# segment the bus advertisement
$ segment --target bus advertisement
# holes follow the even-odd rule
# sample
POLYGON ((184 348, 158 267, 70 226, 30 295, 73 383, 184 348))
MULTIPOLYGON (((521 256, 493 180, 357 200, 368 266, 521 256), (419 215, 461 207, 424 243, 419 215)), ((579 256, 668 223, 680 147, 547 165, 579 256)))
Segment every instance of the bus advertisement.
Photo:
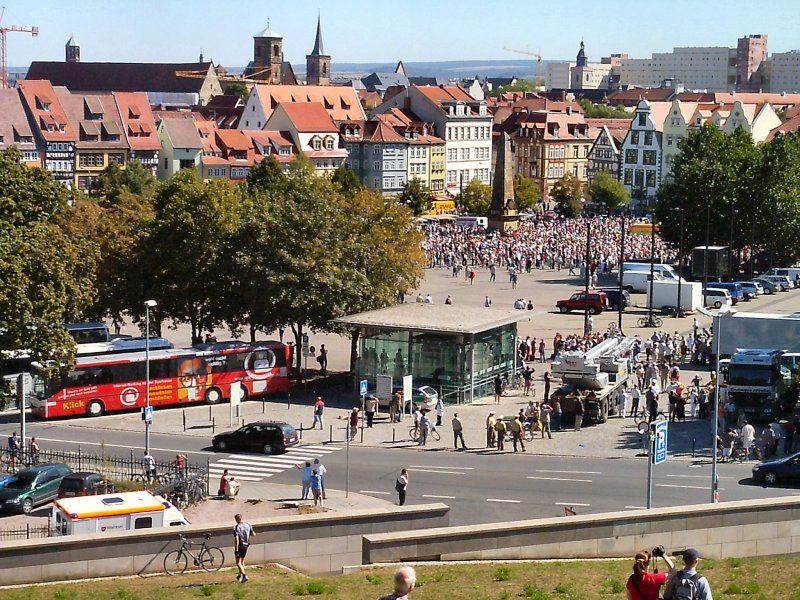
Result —
MULTIPOLYGON (((174 350, 156 350, 149 353, 150 385, 150 404, 155 408, 185 405, 200 402, 216 404, 230 398, 231 385, 239 381, 245 398, 289 391, 290 383, 288 369, 291 364, 291 348, 278 342, 262 342, 250 343, 233 341, 204 344, 193 348, 174 350)), ((99 416, 109 413, 144 408, 146 397, 146 352, 128 353, 78 357, 75 367, 67 375, 49 379, 34 365, 31 411, 35 415, 45 419, 72 416, 99 416)))

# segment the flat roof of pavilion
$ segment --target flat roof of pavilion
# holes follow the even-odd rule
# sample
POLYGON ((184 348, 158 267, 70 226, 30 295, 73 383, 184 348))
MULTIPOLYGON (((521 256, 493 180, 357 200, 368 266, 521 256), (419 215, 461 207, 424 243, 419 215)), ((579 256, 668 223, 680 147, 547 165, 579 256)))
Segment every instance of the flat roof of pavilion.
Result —
POLYGON ((334 322, 352 327, 365 327, 392 330, 406 330, 451 333, 456 334, 476 334, 517 322, 530 320, 529 312, 516 309, 500 309, 461 305, 431 304, 411 302, 371 311, 364 312, 336 319, 334 322))

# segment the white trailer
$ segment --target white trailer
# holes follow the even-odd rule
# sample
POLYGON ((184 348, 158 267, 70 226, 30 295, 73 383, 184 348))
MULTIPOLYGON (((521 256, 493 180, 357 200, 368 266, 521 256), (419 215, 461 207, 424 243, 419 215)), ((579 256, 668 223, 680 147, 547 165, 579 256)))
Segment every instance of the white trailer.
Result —
MULTIPOLYGON (((653 284, 653 298, 652 305, 654 309, 664 312, 668 312, 674 310, 678 304, 679 286, 680 288, 680 297, 681 309, 685 312, 692 312, 703 306, 702 282, 685 282, 679 283, 672 281, 655 281, 653 284)), ((648 286, 647 293, 647 301, 645 306, 650 306, 650 291, 648 286)))
POLYGON ((772 348, 790 352, 800 352, 800 314, 770 314, 739 312, 725 314, 721 318, 720 332, 713 339, 713 350, 723 358, 732 356, 740 348, 772 348))
MULTIPOLYGON (((637 292, 645 293, 649 288, 651 276, 649 270, 626 270, 621 273, 623 288, 630 293, 637 292)), ((654 271, 653 276, 654 282, 666 281, 658 271, 654 271)))
POLYGON ((163 498, 145 491, 63 498, 55 500, 52 510, 53 536, 96 533, 115 533, 136 530, 187 525, 188 521, 177 508, 163 498))

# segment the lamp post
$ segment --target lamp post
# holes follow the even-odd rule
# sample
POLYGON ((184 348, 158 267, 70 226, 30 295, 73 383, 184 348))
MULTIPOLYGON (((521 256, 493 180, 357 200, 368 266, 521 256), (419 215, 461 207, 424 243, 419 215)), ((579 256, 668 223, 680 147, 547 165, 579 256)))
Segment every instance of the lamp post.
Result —
POLYGON ((707 304, 708 270, 708 256, 710 236, 710 202, 706 208, 706 227, 705 244, 703 258, 703 303, 705 307, 707 304))
POLYGON ((622 332, 623 308, 623 268, 624 260, 625 238, 625 229, 626 227, 624 207, 621 213, 621 237, 619 263, 619 283, 618 316, 618 328, 621 334, 622 332))
POLYGON ((683 317, 682 305, 683 257, 683 247, 684 225, 684 209, 679 207, 680 221, 679 244, 678 257, 679 271, 678 276, 679 274, 677 297, 677 306, 675 316, 678 317, 683 317))
POLYGON ((733 201, 731 202, 730 223, 729 254, 730 252, 729 263, 729 268, 728 272, 729 278, 729 282, 734 282, 733 273, 733 242, 734 216, 739 212, 735 210, 733 201))
POLYGON ((591 241, 591 222, 587 217, 587 233, 586 244, 585 267, 585 304, 584 327, 584 336, 589 336, 589 298, 590 276, 590 253, 591 249, 590 245, 591 241))
POLYGON ((655 217, 654 213, 651 222, 651 248, 650 271, 649 296, 648 301, 648 327, 653 327, 653 304, 654 282, 654 271, 655 249, 655 230, 656 226, 655 221, 655 217))
POLYGON ((151 419, 149 418, 151 406, 150 401, 150 310, 158 305, 155 300, 148 300, 144 302, 145 310, 146 339, 145 340, 145 375, 146 385, 144 421, 145 421, 145 449, 148 453, 150 449, 150 433, 151 419))

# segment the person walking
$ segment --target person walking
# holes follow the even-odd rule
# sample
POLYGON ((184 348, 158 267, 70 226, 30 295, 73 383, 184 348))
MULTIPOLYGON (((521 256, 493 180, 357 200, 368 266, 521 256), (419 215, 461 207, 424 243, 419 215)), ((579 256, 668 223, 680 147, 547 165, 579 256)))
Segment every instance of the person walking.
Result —
POLYGON ((484 303, 484 307, 488 308, 491 307, 492 302, 488 295, 486 295, 485 298, 484 303))
POLYGON ((713 600, 711 586, 706 578, 696 571, 701 557, 699 551, 693 548, 689 548, 684 551, 683 558, 684 565, 682 569, 672 572, 667 581, 664 594, 664 600, 679 600, 683 598, 691 598, 695 600, 713 600))
POLYGON ((524 443, 523 436, 524 427, 521 416, 518 414, 512 423, 511 427, 513 443, 513 448, 515 453, 518 452, 517 447, 518 442, 521 447, 522 452, 525 452, 526 450, 524 443))
POLYGON ((37 465, 39 464, 40 448, 37 441, 36 437, 32 437, 29 446, 29 458, 32 464, 37 465))
POLYGON ((561 431, 562 427, 561 423, 562 421, 562 415, 563 413, 560 401, 556 398, 550 402, 553 408, 552 419, 552 427, 557 431, 561 431))
POLYGON ((442 396, 437 395, 437 399, 435 407, 436 417, 436 426, 438 427, 442 426, 442 421, 444 414, 444 404, 442 396))
POLYGON ((495 439, 496 435, 495 424, 496 424, 495 411, 490 411, 487 417, 486 422, 486 447, 490 448, 495 446, 495 439))
POLYGON ((378 399, 374 395, 366 396, 365 403, 365 413, 367 425, 368 428, 372 428, 373 424, 374 416, 377 410, 378 406, 378 399))
POLYGON ((156 464, 155 460, 148 450, 145 450, 142 457, 141 461, 143 472, 144 477, 146 482, 150 483, 155 481, 156 475, 156 464))
POLYGON ((620 392, 618 401, 619 405, 618 410, 618 414, 619 418, 624 418, 626 414, 628 405, 628 398, 629 398, 626 385, 624 386, 620 392))
POLYGON ((543 399, 546 403, 549 399, 550 391, 552 377, 549 371, 544 373, 544 395, 543 399))
POLYGON ((640 394, 639 385, 635 383, 631 392, 631 399, 630 418, 637 418, 639 410, 640 394))
POLYGON ((553 407, 548 403, 543 403, 540 408, 540 421, 542 429, 542 440, 547 434, 548 439, 552 439, 551 428, 551 418, 553 411, 553 407))
POLYGON ((458 413, 455 413, 451 422, 452 427, 454 436, 454 449, 458 449, 458 445, 459 439, 463 450, 467 450, 464 439, 463 434, 463 423, 461 419, 458 415, 458 413))
POLYGON ((318 396, 314 404, 313 413, 313 418, 312 429, 316 428, 318 422, 321 430, 324 429, 323 416, 325 404, 321 396, 318 396))
POLYGON ((349 416, 349 429, 350 439, 353 440, 357 434, 359 422, 359 408, 354 406, 349 416))
POLYGON ((324 374, 327 372, 328 356, 328 352, 324 344, 320 344, 319 355, 317 359, 320 366, 320 373, 324 374))
POLYGON ((236 524, 233 529, 234 543, 234 551, 235 561, 238 572, 236 579, 242 583, 249 581, 246 572, 245 562, 248 549, 251 541, 256 535, 251 525, 244 521, 241 514, 236 514, 235 517, 236 524))
POLYGON ((321 478, 321 490, 322 498, 326 500, 327 496, 325 486, 325 477, 327 470, 325 466, 321 463, 319 458, 315 458, 311 467, 316 470, 319 474, 321 478))
POLYGON ((499 452, 504 450, 504 444, 506 433, 506 426, 505 422, 502 417, 495 420, 495 424, 496 442, 496 448, 499 452))
POLYGON ((431 422, 428 416, 428 410, 423 408, 422 413, 419 422, 419 426, 418 445, 422 446, 426 445, 428 436, 431 426, 431 422))
POLYGON ((399 506, 403 506, 405 503, 407 490, 410 479, 407 469, 403 468, 398 478, 397 477, 395 488, 398 493, 399 506))
POLYGON ((499 373, 495 375, 494 381, 495 405, 500 404, 500 398, 502 394, 503 385, 502 384, 502 380, 499 373))
POLYGON ((585 410, 583 398, 579 396, 579 397, 574 400, 575 417, 574 430, 577 432, 581 431, 581 428, 585 410))
POLYGON ((7 444, 9 456, 9 472, 16 472, 18 457, 21 447, 17 432, 15 430, 12 435, 7 439, 7 444))
POLYGON ((377 600, 408 600, 410 594, 414 589, 416 582, 416 575, 414 569, 409 566, 404 566, 397 570, 394 576, 394 592, 388 595, 382 596, 377 600))

